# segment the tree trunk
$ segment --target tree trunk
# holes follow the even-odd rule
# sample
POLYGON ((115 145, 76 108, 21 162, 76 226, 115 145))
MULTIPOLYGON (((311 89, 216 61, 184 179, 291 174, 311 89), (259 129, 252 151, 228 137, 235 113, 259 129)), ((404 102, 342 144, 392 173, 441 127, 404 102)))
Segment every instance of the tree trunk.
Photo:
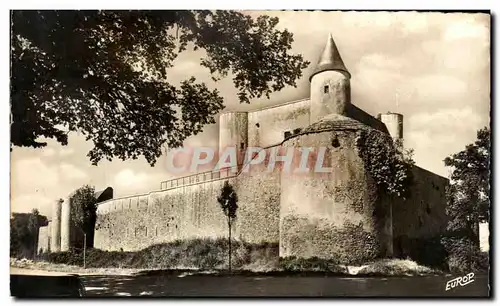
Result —
POLYGON ((231 240, 231 223, 232 222, 228 221, 229 235, 229 271, 231 271, 231 256, 232 250, 231 245, 232 247, 231 240))

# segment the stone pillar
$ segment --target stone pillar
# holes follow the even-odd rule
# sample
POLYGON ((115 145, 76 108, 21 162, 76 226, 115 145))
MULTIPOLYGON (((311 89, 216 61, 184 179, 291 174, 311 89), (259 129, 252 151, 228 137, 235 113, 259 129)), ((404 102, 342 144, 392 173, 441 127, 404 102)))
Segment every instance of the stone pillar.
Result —
POLYGON ((51 252, 59 252, 61 249, 61 210, 63 201, 64 200, 60 199, 54 203, 53 207, 52 216, 51 233, 50 246, 51 252))
MULTIPOLYGON (((228 112, 220 115, 219 122, 219 155, 228 148, 235 148, 237 161, 232 161, 239 165, 243 164, 246 150, 248 145, 248 112, 228 112)), ((220 156, 216 156, 218 159, 220 156)))
POLYGON ((70 219, 70 213, 71 207, 70 203, 70 199, 69 196, 63 204, 62 203, 61 216, 61 251, 68 251, 70 247, 70 230, 71 226, 70 219))
POLYGON ((402 114, 394 113, 389 113, 391 112, 384 114, 379 114, 379 117, 381 121, 385 124, 391 137, 396 141, 401 141, 403 138, 403 116, 402 114))

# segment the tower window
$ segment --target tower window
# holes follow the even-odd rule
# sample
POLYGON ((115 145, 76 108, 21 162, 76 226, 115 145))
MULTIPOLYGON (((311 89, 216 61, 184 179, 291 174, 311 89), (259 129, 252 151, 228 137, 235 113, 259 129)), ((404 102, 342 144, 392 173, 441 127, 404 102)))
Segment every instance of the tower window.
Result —
POLYGON ((335 136, 332 140, 332 145, 335 149, 336 148, 340 147, 340 143, 337 137, 335 136))
POLYGON ((240 143, 240 149, 243 150, 244 148, 244 143, 242 143, 244 142, 240 143))
POLYGON ((329 91, 329 87, 330 86, 326 85, 324 87, 324 93, 328 93, 329 91))

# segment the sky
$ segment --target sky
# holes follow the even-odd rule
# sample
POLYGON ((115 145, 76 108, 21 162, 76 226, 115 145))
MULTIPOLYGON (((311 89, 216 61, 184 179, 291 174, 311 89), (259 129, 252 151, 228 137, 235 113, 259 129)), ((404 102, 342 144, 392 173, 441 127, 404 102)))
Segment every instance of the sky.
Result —
MULTIPOLYGON (((289 87, 266 98, 252 100, 250 104, 239 104, 231 78, 213 84, 207 69, 198 65, 204 54, 200 51, 187 51, 181 54, 168 72, 168 79, 174 84, 193 76, 219 91, 224 98, 226 111, 246 111, 309 97, 309 77, 331 32, 345 64, 351 74, 351 102, 372 115, 389 111, 403 113, 405 147, 414 149, 414 159, 419 166, 446 177, 450 170, 443 165, 444 158, 461 150, 475 140, 477 130, 490 124, 490 16, 485 14, 394 12, 312 12, 252 11, 244 13, 256 16, 265 14, 280 17, 279 28, 288 30, 294 34, 293 53, 299 53, 311 63, 303 72, 303 77, 297 81, 297 88, 289 87)), ((11 155, 11 212, 28 212, 33 208, 38 208, 43 215, 51 216, 51 206, 57 199, 66 197, 77 188, 85 184, 94 185, 97 191, 112 186, 117 197, 159 190, 160 182, 173 176, 166 171, 165 155, 152 168, 144 159, 103 161, 93 167, 86 155, 92 146, 78 133, 70 134, 68 146, 62 146, 51 140, 44 149, 14 148, 11 155)), ((202 133, 187 140, 184 145, 218 147, 218 125, 208 125, 202 133)))

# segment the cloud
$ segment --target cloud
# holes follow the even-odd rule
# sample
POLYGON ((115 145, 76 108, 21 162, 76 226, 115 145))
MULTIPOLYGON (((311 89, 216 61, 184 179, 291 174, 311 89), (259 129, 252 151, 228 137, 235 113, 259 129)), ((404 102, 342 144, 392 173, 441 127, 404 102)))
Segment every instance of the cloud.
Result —
POLYGON ((78 166, 66 162, 60 163, 50 164, 38 158, 27 158, 14 161, 12 165, 11 174, 11 209, 14 211, 21 211, 28 212, 33 208, 37 208, 41 211, 50 212, 51 203, 56 199, 67 196, 73 190, 89 180, 89 176, 78 166))
POLYGON ((45 157, 54 157, 52 156, 56 155, 56 151, 52 148, 43 148, 41 152, 41 155, 45 157))
POLYGON ((64 147, 59 150, 59 156, 63 157, 73 155, 75 153, 75 149, 73 148, 68 147, 64 147))
POLYGON ((387 55, 380 53, 373 53, 362 57, 358 65, 357 70, 362 71, 365 69, 371 69, 398 70, 402 68, 405 62, 401 57, 396 57, 387 55))
POLYGON ((439 109, 434 112, 423 112, 410 116, 404 128, 409 130, 405 135, 405 146, 415 149, 415 154, 414 159, 418 165, 435 172, 444 176, 448 175, 449 169, 445 168, 443 161, 445 157, 460 151, 464 149, 466 144, 471 143, 475 140, 477 130, 486 125, 488 120, 480 116, 470 107, 453 109, 439 109))
POLYGON ((456 77, 451 75, 441 74, 429 74, 413 79, 414 87, 418 89, 419 96, 423 98, 419 102, 425 103, 426 100, 433 104, 436 100, 447 101, 453 100, 457 101, 468 91, 468 85, 465 80, 456 77))
POLYGON ((88 178, 88 175, 83 171, 79 168, 72 164, 66 163, 61 163, 59 167, 60 167, 62 176, 65 178, 72 180, 83 180, 88 178))
POLYGON ((11 202, 11 208, 16 208, 12 210, 15 212, 29 212, 35 208, 39 210, 40 214, 49 217, 52 215, 52 204, 55 199, 36 193, 30 194, 24 194, 14 197, 11 202))
POLYGON ((448 24, 444 32, 443 37, 446 41, 450 41, 462 39, 467 38, 476 38, 482 41, 489 41, 489 20, 482 19, 484 20, 478 21, 474 16, 470 16, 455 21, 448 24))
POLYGON ((21 185, 28 186, 32 188, 42 188, 56 186, 59 182, 59 176, 56 170, 48 166, 39 159, 37 158, 30 158, 16 161, 12 167, 12 185, 21 185))
POLYGON ((113 187, 116 191, 115 197, 140 193, 146 193, 151 191, 158 190, 161 182, 172 178, 172 176, 166 173, 149 173, 141 171, 135 171, 131 169, 127 168, 120 171, 114 176, 113 183, 113 187))

